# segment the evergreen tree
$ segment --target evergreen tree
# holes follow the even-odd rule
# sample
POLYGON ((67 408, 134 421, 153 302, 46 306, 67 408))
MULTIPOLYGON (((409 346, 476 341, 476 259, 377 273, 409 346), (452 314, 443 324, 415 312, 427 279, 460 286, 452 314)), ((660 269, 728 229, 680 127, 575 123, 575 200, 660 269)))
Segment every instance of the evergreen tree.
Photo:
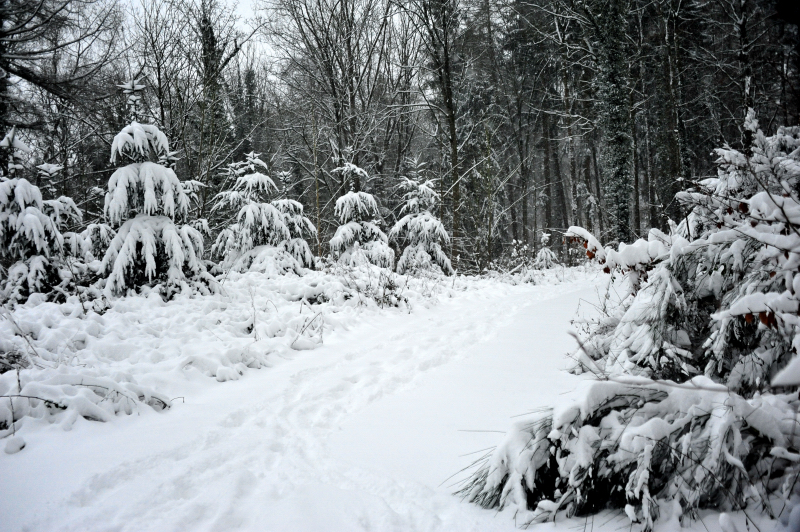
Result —
POLYGON ((377 203, 371 194, 356 190, 360 183, 368 181, 368 174, 363 169, 347 162, 345 166, 337 168, 337 172, 342 173, 344 181, 352 186, 353 190, 337 199, 335 206, 335 214, 341 223, 329 243, 333 256, 341 262, 353 266, 366 262, 391 269, 394 262, 394 251, 388 246, 388 237, 380 228, 380 215, 377 203))
MULTIPOLYGON (((189 200, 180 181, 173 170, 158 162, 171 154, 166 136, 155 125, 141 124, 134 120, 115 136, 111 148, 111 162, 115 163, 119 158, 130 163, 117 169, 109 179, 104 208, 105 217, 117 230, 103 258, 101 269, 107 275, 105 289, 109 295, 120 294, 146 286, 155 286, 167 298, 180 291, 198 289, 204 292, 213 280, 207 272, 203 260, 203 235, 187 222, 188 214, 189 200)), ((136 117, 143 87, 134 80, 121 86, 127 97, 132 116, 136 117)))
POLYGON ((446 274, 454 273, 450 261, 441 248, 449 243, 449 237, 443 225, 432 212, 439 197, 435 189, 436 183, 432 180, 421 181, 417 175, 417 179, 404 177, 400 185, 404 192, 405 203, 400 212, 406 214, 394 225, 389 234, 390 239, 406 244, 396 266, 396 271, 400 274, 439 267, 446 274))
POLYGON ((542 232, 540 241, 541 247, 539 251, 536 255, 532 264, 532 267, 536 269, 550 269, 556 266, 558 262, 556 255, 549 247, 550 235, 549 233, 542 232))
POLYGON ((24 167, 23 158, 31 149, 18 138, 17 131, 13 128, 0 142, 0 147, 9 154, 7 167, 0 181, 0 280, 0 301, 24 302, 32 293, 43 293, 50 296, 53 291, 71 279, 63 260, 64 240, 62 233, 67 223, 80 221, 81 213, 70 198, 63 197, 53 200, 43 200, 40 189, 21 176, 24 167))
POLYGON ((741 510, 753 499, 773 517, 770 496, 779 495, 796 501, 800 441, 797 393, 784 393, 783 387, 800 385, 800 360, 795 354, 800 346, 800 231, 800 128, 780 128, 773 137, 761 133, 751 111, 745 124, 754 142, 747 153, 727 146, 717 150, 718 175, 677 196, 690 213, 668 236, 654 228, 646 240, 605 250, 591 233, 573 226, 566 235, 583 242, 588 258, 598 260, 607 272, 623 273, 629 281, 629 292, 615 312, 601 318, 579 348, 577 369, 591 371, 600 379, 586 382, 576 402, 543 412, 516 425, 505 442, 479 468, 462 493, 485 508, 515 506, 526 523, 553 519, 560 510, 576 516, 609 508, 622 508, 630 519, 651 531, 659 514, 659 501, 677 501, 685 520, 702 508, 741 510))
POLYGON ((303 206, 297 201, 286 199, 268 199, 278 191, 272 179, 260 170, 267 171, 267 165, 253 152, 246 155, 246 161, 230 164, 228 168, 229 178, 235 180, 232 189, 218 193, 214 211, 227 210, 235 212, 235 223, 228 225, 219 235, 212 251, 223 257, 223 266, 240 270, 251 268, 274 268, 277 263, 277 271, 299 271, 301 266, 313 267, 313 256, 304 236, 316 236, 316 228, 304 215, 303 206), (273 266, 267 266, 268 259, 273 261, 273 266))

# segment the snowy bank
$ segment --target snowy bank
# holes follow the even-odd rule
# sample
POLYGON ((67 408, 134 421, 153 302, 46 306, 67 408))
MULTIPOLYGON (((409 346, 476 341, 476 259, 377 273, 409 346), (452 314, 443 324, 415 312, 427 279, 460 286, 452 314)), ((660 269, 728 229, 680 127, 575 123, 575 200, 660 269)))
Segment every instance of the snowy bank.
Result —
MULTIPOLYGON (((166 302, 155 292, 109 300, 81 301, 75 296, 60 304, 31 298, 26 304, 4 310, 0 324, 0 348, 15 367, 4 367, 0 382, 0 438, 23 433, 36 425, 57 423, 69 431, 78 416, 103 422, 118 414, 130 414, 145 408, 166 409, 181 392, 180 382, 207 378, 225 381, 238 379, 249 370, 270 366, 272 358, 285 356, 293 350, 313 349, 323 343, 326 332, 348 328, 365 313, 391 307, 397 312, 408 312, 418 305, 429 305, 456 289, 452 280, 398 276, 387 270, 366 265, 358 268, 341 268, 275 276, 256 272, 232 273, 220 278, 220 288, 217 294, 190 296, 180 295, 166 302)), ((467 286, 462 280, 457 289, 467 286)))

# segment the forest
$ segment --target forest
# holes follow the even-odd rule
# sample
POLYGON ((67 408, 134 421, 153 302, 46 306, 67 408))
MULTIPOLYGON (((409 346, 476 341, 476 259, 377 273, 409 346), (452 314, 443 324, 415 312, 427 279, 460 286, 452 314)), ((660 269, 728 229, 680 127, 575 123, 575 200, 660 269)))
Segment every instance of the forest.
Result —
POLYGON ((608 518, 598 529, 674 530, 677 526, 726 532, 753 530, 800 531, 800 51, 800 6, 793 0, 258 0, 243 4, 214 0, 1 0, 0 22, 0 441, 3 445, 0 514, 11 518, 8 530, 156 529, 289 530, 302 521, 307 530, 487 530, 557 521, 567 530, 608 518), (462 441, 419 427, 449 427, 462 415, 476 424, 514 415, 507 430, 456 430, 505 434, 498 444, 464 453, 469 465, 446 462, 462 441), (457 485, 432 485, 431 463, 453 465, 457 485), (402 473, 385 473, 423 443, 434 458, 413 462, 402 473), (390 411, 365 430, 363 416, 390 411), (308 512, 311 498, 332 512, 308 512), (393 420, 405 423, 403 435, 392 434, 393 420), (366 467, 379 448, 383 465, 366 467), (31 482, 44 463, 52 474, 31 482))
POLYGON ((572 225, 585 227, 605 242, 630 242, 654 226, 666 230, 685 215, 674 195, 714 171, 713 149, 726 143, 741 148, 749 141, 743 123, 748 108, 754 108, 765 131, 797 123, 800 112, 798 10, 790 0, 648 1, 341 0, 286 0, 254 4, 251 17, 219 1, 146 1, 129 5, 108 0, 14 2, 2 7, 7 27, 2 42, 1 128, 30 145, 23 174, 49 199, 67 195, 84 214, 83 225, 103 221, 103 189, 114 169, 107 156, 113 138, 130 117, 120 85, 134 78, 142 87, 138 121, 157 125, 171 142, 171 164, 180 180, 196 182, 197 189, 188 208, 191 220, 206 219, 212 240, 225 226, 225 211, 213 211, 214 195, 227 188, 226 169, 252 152, 260 154, 283 196, 301 203, 319 231, 311 251, 320 258, 329 252, 327 242, 337 227, 335 201, 351 190, 372 193, 387 230, 401 215, 404 176, 431 180, 441 200, 435 213, 452 237, 447 252, 459 272, 480 272, 519 253, 536 254, 545 232, 566 259, 563 233, 572 225), (337 170, 349 163, 364 169, 364 178, 349 180, 337 170))

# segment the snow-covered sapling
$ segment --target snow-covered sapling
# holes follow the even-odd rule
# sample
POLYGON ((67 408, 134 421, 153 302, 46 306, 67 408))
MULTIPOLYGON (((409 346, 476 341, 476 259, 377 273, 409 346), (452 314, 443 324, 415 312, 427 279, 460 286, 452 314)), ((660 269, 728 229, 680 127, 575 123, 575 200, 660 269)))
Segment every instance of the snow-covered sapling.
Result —
POLYGON ((213 210, 219 212, 229 210, 231 223, 221 231, 213 248, 213 252, 221 256, 225 267, 243 270, 254 267, 267 268, 267 260, 276 267, 278 272, 293 270, 297 271, 300 266, 313 266, 313 256, 304 237, 316 235, 316 228, 304 214, 302 205, 297 201, 286 199, 269 199, 278 192, 275 183, 267 174, 267 165, 253 152, 246 155, 246 161, 229 164, 227 171, 233 187, 218 194, 213 210))
POLYGON ((40 189, 44 189, 51 194, 55 191, 54 181, 60 174, 64 167, 63 166, 50 163, 44 163, 37 166, 36 167, 38 171, 38 179, 37 184, 41 184, 40 189))
MULTIPOLYGON (((380 214, 376 200, 370 193, 352 190, 336 200, 334 213, 341 223, 329 243, 333 256, 341 263, 353 266, 368 263, 383 267, 391 268, 394 262, 394 251, 388 246, 388 238, 379 226, 380 214)), ((364 170, 348 162, 346 165, 335 170, 345 176, 345 183, 354 183, 357 177, 359 182, 366 182, 367 175, 364 170)))
POLYGON ((281 212, 284 218, 284 222, 289 231, 290 238, 281 242, 279 246, 295 258, 303 266, 310 267, 314 265, 314 256, 310 249, 306 238, 315 238, 317 234, 316 228, 310 220, 304 214, 304 209, 301 203, 297 201, 289 199, 277 199, 272 202, 275 207, 281 212))
POLYGON ((403 177, 400 185, 404 192, 404 204, 401 209, 401 217, 389 233, 391 239, 405 245, 403 252, 397 263, 397 273, 403 273, 424 270, 438 269, 447 274, 453 274, 453 269, 450 261, 441 247, 449 243, 449 236, 440 220, 431 212, 439 198, 434 189, 436 183, 432 180, 425 180, 403 177))
POLYGON ((554 267, 558 264, 557 258, 554 252, 549 247, 550 234, 548 233, 542 232, 540 242, 542 247, 536 256, 531 266, 536 269, 550 269, 554 267))
MULTIPOLYGON (((188 217, 189 200, 180 181, 173 170, 158 162, 170 153, 167 137, 154 125, 133 121, 114 137, 111 149, 111 163, 126 159, 130 163, 117 169, 109 179, 105 200, 104 213, 109 223, 118 229, 102 261, 102 269, 107 274, 106 289, 108 294, 120 294, 146 286, 158 286, 163 295, 168 297, 180 290, 198 288, 204 291, 211 280, 202 261, 203 247, 202 234, 185 221, 188 217)), ((137 102, 138 92, 144 87, 132 82, 128 101, 137 102)))

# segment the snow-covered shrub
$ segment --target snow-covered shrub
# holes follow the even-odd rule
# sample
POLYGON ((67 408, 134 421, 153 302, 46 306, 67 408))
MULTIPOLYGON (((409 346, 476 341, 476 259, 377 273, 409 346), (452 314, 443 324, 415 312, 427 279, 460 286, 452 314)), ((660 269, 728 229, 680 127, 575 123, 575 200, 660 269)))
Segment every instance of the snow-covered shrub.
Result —
POLYGON ((529 523, 553 520, 560 511, 568 516, 581 516, 608 508, 622 508, 633 522, 642 523, 645 530, 652 529, 663 501, 676 500, 682 509, 682 520, 696 518, 699 507, 738 511, 754 501, 769 510, 768 492, 790 487, 798 472, 784 456, 800 445, 796 394, 791 400, 768 395, 747 400, 701 375, 680 385, 669 382, 653 382, 640 378, 612 381, 587 381, 577 390, 580 400, 535 414, 515 424, 503 443, 484 461, 460 494, 486 508, 516 507, 518 522, 529 523))
MULTIPOLYGON (((31 302, 8 309, 0 316, 0 396, 5 397, 0 404, 0 439, 18 433, 29 422, 37 419, 69 430, 79 417, 96 421, 107 421, 117 414, 131 414, 146 405, 161 411, 169 406, 169 398, 139 384, 130 371, 131 365, 127 363, 125 368, 113 368, 96 364, 96 355, 85 349, 106 334, 107 319, 89 308, 77 297, 71 296, 61 303, 43 302, 31 302)), ((121 338, 114 336, 109 346, 118 346, 121 338)))
POLYGON ((40 189, 18 175, 23 168, 20 154, 29 150, 16 136, 13 129, 0 143, 0 147, 8 149, 11 153, 8 166, 8 176, 0 177, 0 280, 0 301, 23 302, 33 293, 51 294, 63 284, 68 276, 63 263, 64 238, 62 231, 68 223, 80 221, 81 213, 72 200, 63 196, 54 200, 43 200, 40 189))
POLYGON ((88 261, 101 260, 117 233, 109 225, 102 223, 94 223, 88 225, 79 235, 75 245, 71 246, 74 249, 73 253, 77 255, 79 250, 82 257, 88 261))
POLYGON ((230 210, 235 215, 235 223, 231 223, 219 234, 212 251, 222 257, 224 267, 242 271, 253 269, 260 271, 273 271, 278 274, 290 271, 299 272, 301 267, 313 266, 313 256, 304 237, 316 235, 316 228, 304 214, 302 205, 294 200, 284 199, 268 199, 277 192, 277 187, 271 178, 260 170, 267 171, 267 165, 253 152, 246 155, 246 161, 230 164, 228 169, 231 179, 235 180, 232 188, 217 195, 214 211, 230 210))
POLYGON ((404 190, 404 203, 400 214, 405 214, 388 233, 390 238, 405 246, 396 266, 397 273, 415 272, 421 270, 439 269, 446 274, 453 274, 453 269, 441 246, 449 243, 449 236, 440 220, 430 212, 439 198, 434 189, 435 183, 431 180, 421 181, 403 176, 401 186, 404 190))
POLYGON ((79 416, 92 421, 108 421, 120 413, 131 415, 142 403, 161 411, 169 406, 169 398, 131 382, 118 382, 108 377, 92 376, 90 372, 75 373, 51 368, 44 368, 20 373, 18 382, 16 373, 10 371, 0 375, 0 394, 9 398, 7 403, 0 405, 0 438, 19 430, 25 417, 43 419, 51 423, 58 422, 68 430, 79 416))
POLYGON ((114 137, 111 150, 111 162, 115 163, 119 159, 127 159, 131 163, 117 169, 110 178, 105 199, 104 213, 110 225, 117 230, 103 258, 101 268, 107 276, 105 288, 108 295, 119 294, 145 286, 155 286, 167 298, 180 291, 198 289, 205 292, 213 279, 207 274, 203 260, 203 235, 185 221, 188 216, 189 200, 180 181, 173 170, 156 162, 170 151, 166 137, 155 125, 141 124, 134 121, 114 137))
POLYGON ((200 378, 222 381, 236 380, 251 370, 271 366, 294 350, 312 349, 321 345, 330 333, 361 322, 365 312, 375 312, 379 307, 428 305, 438 294, 449 293, 451 284, 400 275, 370 264, 354 268, 332 263, 324 270, 305 270, 303 275, 273 275, 263 271, 227 272, 224 291, 195 297, 178 296, 166 302, 154 293, 110 300, 101 313, 77 297, 69 297, 64 303, 30 302, 0 312, 0 352, 9 354, 6 365, 0 356, 0 396, 4 396, 0 401, 0 445, 6 445, 14 431, 23 438, 36 430, 69 429, 81 418, 105 421, 113 416, 162 408, 181 390, 182 383, 200 378))
MULTIPOLYGON (((339 279, 348 291, 348 296, 353 298, 361 305, 377 304, 380 308, 406 306, 409 301, 405 294, 410 278, 405 276, 394 273, 391 269, 372 264, 362 259, 358 264, 338 262, 330 264, 329 271, 339 279)), ((415 278, 429 280, 433 285, 439 282, 438 274, 436 279, 430 279, 423 275, 415 278)))
POLYGON ((800 295, 800 128, 780 128, 774 136, 764 136, 751 113, 745 125, 753 134, 753 143, 747 154, 728 147, 717 150, 718 176, 698 183, 695 189, 677 195, 690 213, 669 235, 651 229, 647 239, 605 250, 593 235, 581 228, 571 227, 566 235, 583 243, 588 258, 598 261, 607 273, 623 274, 629 287, 618 308, 602 318, 581 344, 578 369, 592 371, 600 380, 586 382, 574 403, 541 413, 517 425, 493 454, 484 461, 461 493, 485 507, 516 506, 528 522, 553 518, 559 510, 576 516, 609 508, 622 508, 631 519, 652 530, 662 501, 677 500, 684 520, 694 518, 701 507, 740 510, 755 502, 772 517, 771 496, 789 497, 797 487, 800 444, 798 393, 780 387, 800 385, 795 354, 800 346, 800 295))
MULTIPOLYGON (((382 267, 391 268, 394 262, 394 251, 389 247, 387 235, 380 229, 379 223, 380 217, 377 203, 371 194, 361 191, 351 191, 337 199, 335 206, 335 215, 340 220, 340 225, 329 243, 333 256, 343 264, 354 266, 367 262, 382 267)), ((363 174, 362 178, 366 178, 366 171, 351 164, 336 170, 349 174, 363 174)))

